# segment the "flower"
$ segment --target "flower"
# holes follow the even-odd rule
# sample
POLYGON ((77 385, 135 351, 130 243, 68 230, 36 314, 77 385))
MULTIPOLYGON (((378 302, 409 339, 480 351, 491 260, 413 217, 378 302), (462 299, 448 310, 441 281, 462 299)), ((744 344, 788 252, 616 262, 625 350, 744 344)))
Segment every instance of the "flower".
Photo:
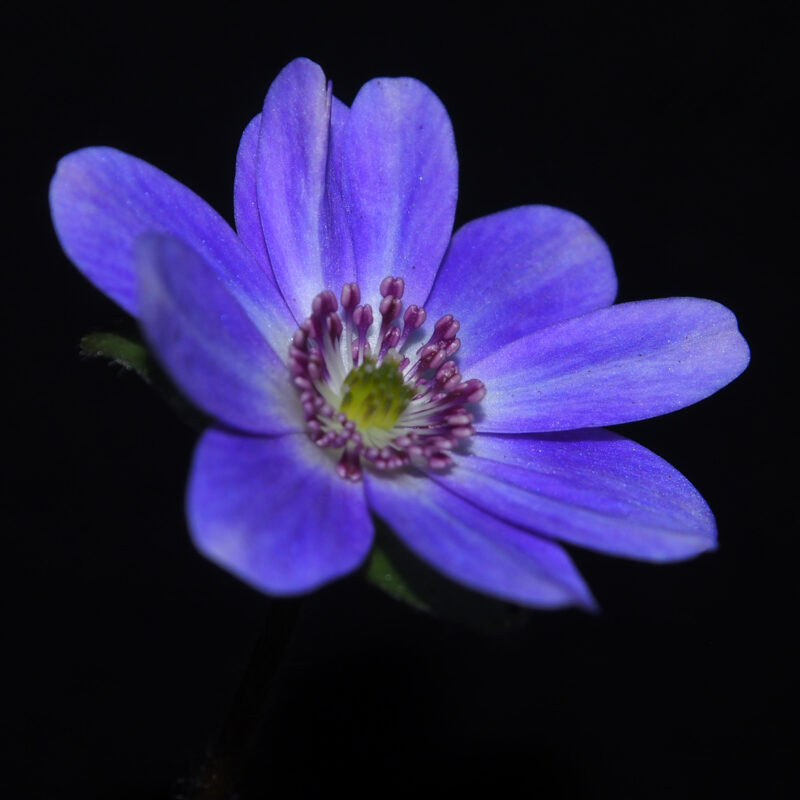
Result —
POLYGON ((409 78, 371 80, 349 108, 334 97, 319 65, 300 58, 286 66, 269 89, 262 112, 244 130, 237 157, 234 197, 236 232, 192 191, 143 161, 110 148, 86 148, 63 158, 50 185, 53 222, 65 252, 88 279, 137 319, 152 351, 183 393, 215 420, 196 446, 187 495, 188 522, 195 544, 206 556, 262 591, 278 595, 304 593, 356 569, 371 550, 374 514, 385 520, 415 553, 456 583, 529 607, 594 606, 591 593, 559 542, 648 561, 682 560, 715 547, 715 519, 700 495, 680 473, 647 449, 602 427, 664 414, 707 397, 737 376, 748 365, 748 349, 731 311, 710 300, 674 298, 615 305, 615 271, 606 245, 588 224, 569 212, 541 205, 514 208, 469 222, 451 237, 457 193, 457 160, 450 120, 440 101, 424 84, 409 78))

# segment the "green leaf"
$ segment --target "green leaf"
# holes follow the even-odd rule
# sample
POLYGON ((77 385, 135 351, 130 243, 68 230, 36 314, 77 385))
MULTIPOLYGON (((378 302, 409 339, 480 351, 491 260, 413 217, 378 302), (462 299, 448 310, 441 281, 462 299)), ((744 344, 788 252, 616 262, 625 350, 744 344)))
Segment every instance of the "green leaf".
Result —
POLYGON ((167 403, 181 418, 188 425, 198 431, 205 429, 211 423, 207 415, 196 407, 183 396, 151 356, 146 346, 136 333, 104 331, 88 334, 81 339, 80 346, 82 355, 91 358, 103 358, 137 374, 158 392, 167 403))
POLYGON ((147 382, 152 382, 153 367, 152 360, 146 348, 142 342, 132 337, 113 332, 95 332, 82 337, 80 344, 81 354, 91 358, 104 358, 127 369, 135 372, 147 382))
POLYGON ((430 609, 413 591, 392 562, 389 556, 380 546, 376 545, 371 552, 364 573, 366 580, 393 597, 423 611, 430 611, 430 609))
POLYGON ((451 581, 415 556, 400 540, 387 524, 374 516, 376 536, 375 544, 362 574, 365 580, 395 598, 410 605, 414 608, 486 633, 495 633, 519 626, 528 617, 528 611, 512 604, 473 591, 451 581))

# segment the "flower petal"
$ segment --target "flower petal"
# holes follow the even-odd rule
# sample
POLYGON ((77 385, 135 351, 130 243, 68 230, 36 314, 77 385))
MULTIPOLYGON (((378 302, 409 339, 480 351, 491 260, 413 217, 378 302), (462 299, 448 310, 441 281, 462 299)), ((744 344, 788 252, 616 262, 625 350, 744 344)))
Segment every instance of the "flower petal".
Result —
POLYGON ((420 473, 410 471, 388 475, 365 474, 367 499, 371 508, 388 523, 415 553, 450 578, 473 589, 522 605, 549 607, 576 605, 594 608, 594 599, 569 558, 559 546, 526 532, 476 508, 420 473))
POLYGON ((257 196, 257 161, 261 122, 261 113, 250 121, 242 135, 237 153, 234 186, 234 216, 238 235, 259 263, 263 266, 271 281, 275 281, 261 225, 257 196))
POLYGON ((542 205, 513 208, 466 223, 454 236, 425 307, 431 322, 448 313, 454 314, 461 324, 460 338, 466 344, 460 352, 460 367, 464 370, 502 346, 536 330, 612 304, 616 295, 617 281, 609 250, 596 232, 581 218, 564 210, 542 205))
POLYGON ((343 142, 344 196, 349 215, 359 283, 366 300, 374 304, 380 300, 377 290, 382 279, 389 274, 402 277, 406 284, 404 304, 424 305, 452 232, 457 193, 457 159, 451 123, 443 105, 427 86, 412 78, 382 79, 371 80, 361 88, 350 110, 343 142))
POLYGON ((246 255, 241 242, 228 224, 204 201, 180 183, 146 162, 112 148, 96 147, 74 152, 61 159, 50 187, 50 200, 54 224, 60 241, 67 255, 94 284, 135 317, 139 313, 134 247, 136 238, 145 233, 168 233, 183 241, 197 251, 228 285, 263 331, 269 335, 278 330, 286 342, 294 331, 293 324, 264 267, 246 255))
POLYGON ((284 68, 271 86, 266 97, 262 116, 258 161, 258 201, 265 240, 277 282, 298 324, 308 316, 314 296, 327 287, 338 294, 341 284, 355 280, 355 271, 348 231, 344 225, 338 176, 338 149, 332 140, 342 127, 348 110, 337 100, 333 99, 321 68, 307 59, 296 59, 284 68))
POLYGON ((302 419, 287 368, 216 273, 198 253, 178 239, 161 234, 150 234, 137 241, 139 278, 140 320, 144 335, 155 355, 185 394, 201 408, 226 424, 251 432, 276 433, 302 429, 302 419))
POLYGON ((207 557, 261 591, 279 595, 308 592, 355 569, 363 561, 372 543, 373 529, 361 485, 337 478, 334 463, 303 434, 266 438, 237 436, 213 429, 205 433, 197 446, 191 471, 187 500, 188 521, 195 544, 207 557))
POLYGON ((716 528, 714 518, 705 501, 689 481, 663 459, 632 441, 604 429, 591 429, 533 436, 503 436, 477 435, 471 442, 470 453, 458 459, 457 467, 446 474, 431 473, 431 478, 471 503, 509 523, 543 535, 604 552, 651 561, 667 561, 687 558, 716 547, 716 528))
POLYGON ((749 349, 737 328, 735 316, 725 307, 712 301, 693 298, 672 298, 617 305, 545 328, 501 348, 470 368, 470 376, 484 381, 488 394, 481 404, 481 432, 528 433, 612 425, 665 414, 703 399, 730 382, 743 371, 749 360, 749 349))

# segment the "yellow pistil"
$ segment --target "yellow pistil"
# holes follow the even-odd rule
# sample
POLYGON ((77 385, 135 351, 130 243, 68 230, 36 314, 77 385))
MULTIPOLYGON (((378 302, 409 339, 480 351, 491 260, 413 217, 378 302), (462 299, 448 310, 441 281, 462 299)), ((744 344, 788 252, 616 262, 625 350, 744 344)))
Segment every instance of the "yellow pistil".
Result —
POLYGON ((350 372, 344 381, 342 401, 338 410, 344 412, 356 425, 360 431, 367 431, 371 428, 386 430, 392 429, 400 416, 417 392, 405 383, 398 367, 398 361, 387 356, 380 365, 369 359, 350 372))

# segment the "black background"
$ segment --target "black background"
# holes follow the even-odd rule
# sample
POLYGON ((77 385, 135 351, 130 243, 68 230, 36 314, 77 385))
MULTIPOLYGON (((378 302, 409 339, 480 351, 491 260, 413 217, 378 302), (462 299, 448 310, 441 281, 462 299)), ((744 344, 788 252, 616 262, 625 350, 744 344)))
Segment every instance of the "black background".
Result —
POLYGON ((780 5, 736 12, 707 3, 686 11, 645 5, 564 6, 503 15, 495 8, 436 16, 433 9, 383 8, 355 16, 339 8, 269 9, 172 12, 31 9, 8 27, 6 129, 16 136, 5 160, 5 257, 6 391, 15 403, 4 436, 11 523, 5 535, 7 708, 3 718, 5 777, 18 782, 17 797, 169 797, 176 779, 192 772, 226 707, 270 603, 194 553, 185 529, 182 506, 184 481, 195 435, 135 376, 77 356, 80 335, 119 323, 120 312, 84 280, 61 253, 49 221, 46 188, 58 157, 82 146, 105 143, 138 155, 186 183, 229 218, 237 139, 282 65, 301 54, 321 62, 345 102, 372 76, 409 74, 424 80, 441 96, 453 119, 460 159, 459 223, 510 206, 538 201, 571 209, 589 220, 612 247, 623 301, 674 295, 709 296, 733 308, 752 347, 752 365, 741 378, 706 402, 667 417, 625 426, 624 432, 674 463, 701 490, 718 517, 721 550, 688 563, 659 567, 573 551, 603 609, 599 617, 572 611, 533 614, 521 629, 493 637, 413 612, 353 578, 329 587, 305 601, 250 774, 250 797, 321 797, 342 788, 351 796, 454 794, 470 789, 489 797, 793 797, 789 649, 794 637, 795 562, 788 553, 797 528, 786 509, 779 454, 788 437, 775 404, 778 366, 792 363, 785 301, 796 263, 781 246, 797 227, 779 192, 793 155, 782 112, 791 101, 790 16, 780 5))

